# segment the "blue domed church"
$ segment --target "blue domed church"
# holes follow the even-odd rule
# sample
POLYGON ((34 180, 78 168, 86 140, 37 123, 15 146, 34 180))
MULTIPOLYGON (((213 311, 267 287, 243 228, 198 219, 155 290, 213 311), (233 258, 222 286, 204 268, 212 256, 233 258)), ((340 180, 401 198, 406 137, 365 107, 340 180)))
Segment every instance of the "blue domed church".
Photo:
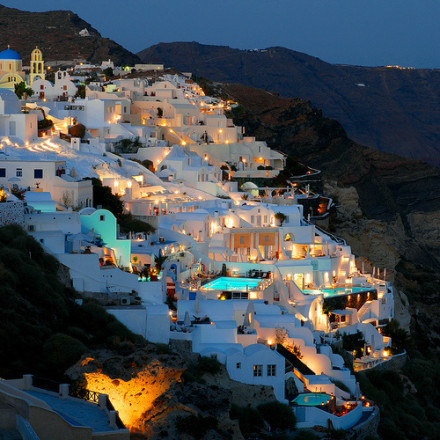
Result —
POLYGON ((22 68, 22 60, 19 54, 8 46, 7 49, 0 52, 0 88, 6 88, 14 91, 14 85, 20 83, 26 79, 25 73, 22 68))

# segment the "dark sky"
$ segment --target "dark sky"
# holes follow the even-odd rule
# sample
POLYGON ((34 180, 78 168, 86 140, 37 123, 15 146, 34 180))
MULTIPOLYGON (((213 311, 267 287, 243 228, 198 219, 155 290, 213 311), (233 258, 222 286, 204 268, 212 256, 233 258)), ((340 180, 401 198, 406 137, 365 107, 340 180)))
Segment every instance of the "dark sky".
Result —
POLYGON ((440 0, 216 0, 1 0, 2 5, 24 10, 39 11, 58 9, 72 10, 98 30, 105 37, 109 37, 133 52, 137 52, 159 42, 186 41, 196 41, 207 44, 226 45, 236 48, 247 49, 283 46, 316 56, 328 62, 374 66, 379 65, 394 65, 440 68, 440 0))

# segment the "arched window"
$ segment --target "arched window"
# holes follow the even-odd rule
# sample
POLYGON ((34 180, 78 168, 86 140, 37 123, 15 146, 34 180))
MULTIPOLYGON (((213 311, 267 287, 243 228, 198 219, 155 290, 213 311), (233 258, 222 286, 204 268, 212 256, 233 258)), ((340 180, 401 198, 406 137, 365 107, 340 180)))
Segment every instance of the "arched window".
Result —
POLYGON ((293 234, 289 233, 287 233, 284 238, 284 241, 294 241, 295 238, 293 234))

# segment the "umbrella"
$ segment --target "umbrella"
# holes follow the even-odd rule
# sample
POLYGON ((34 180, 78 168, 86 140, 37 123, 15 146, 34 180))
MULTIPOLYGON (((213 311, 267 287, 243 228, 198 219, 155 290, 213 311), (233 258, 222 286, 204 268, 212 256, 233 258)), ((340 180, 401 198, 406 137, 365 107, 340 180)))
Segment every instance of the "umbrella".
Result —
POLYGON ((200 303, 199 305, 200 297, 200 293, 197 292, 196 294, 195 303, 194 312, 197 314, 201 313, 200 312, 200 303))
POLYGON ((191 324, 190 317, 188 311, 185 312, 184 321, 184 326, 189 327, 191 324))

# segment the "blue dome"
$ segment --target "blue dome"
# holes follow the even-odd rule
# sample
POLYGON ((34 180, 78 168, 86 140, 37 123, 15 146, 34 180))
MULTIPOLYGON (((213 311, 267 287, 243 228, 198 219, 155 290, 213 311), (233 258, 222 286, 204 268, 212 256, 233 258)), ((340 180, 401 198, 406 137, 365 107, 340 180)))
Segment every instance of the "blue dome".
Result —
POLYGON ((0 59, 3 60, 21 60, 21 58, 19 54, 15 51, 9 48, 1 52, 0 53, 0 59))

